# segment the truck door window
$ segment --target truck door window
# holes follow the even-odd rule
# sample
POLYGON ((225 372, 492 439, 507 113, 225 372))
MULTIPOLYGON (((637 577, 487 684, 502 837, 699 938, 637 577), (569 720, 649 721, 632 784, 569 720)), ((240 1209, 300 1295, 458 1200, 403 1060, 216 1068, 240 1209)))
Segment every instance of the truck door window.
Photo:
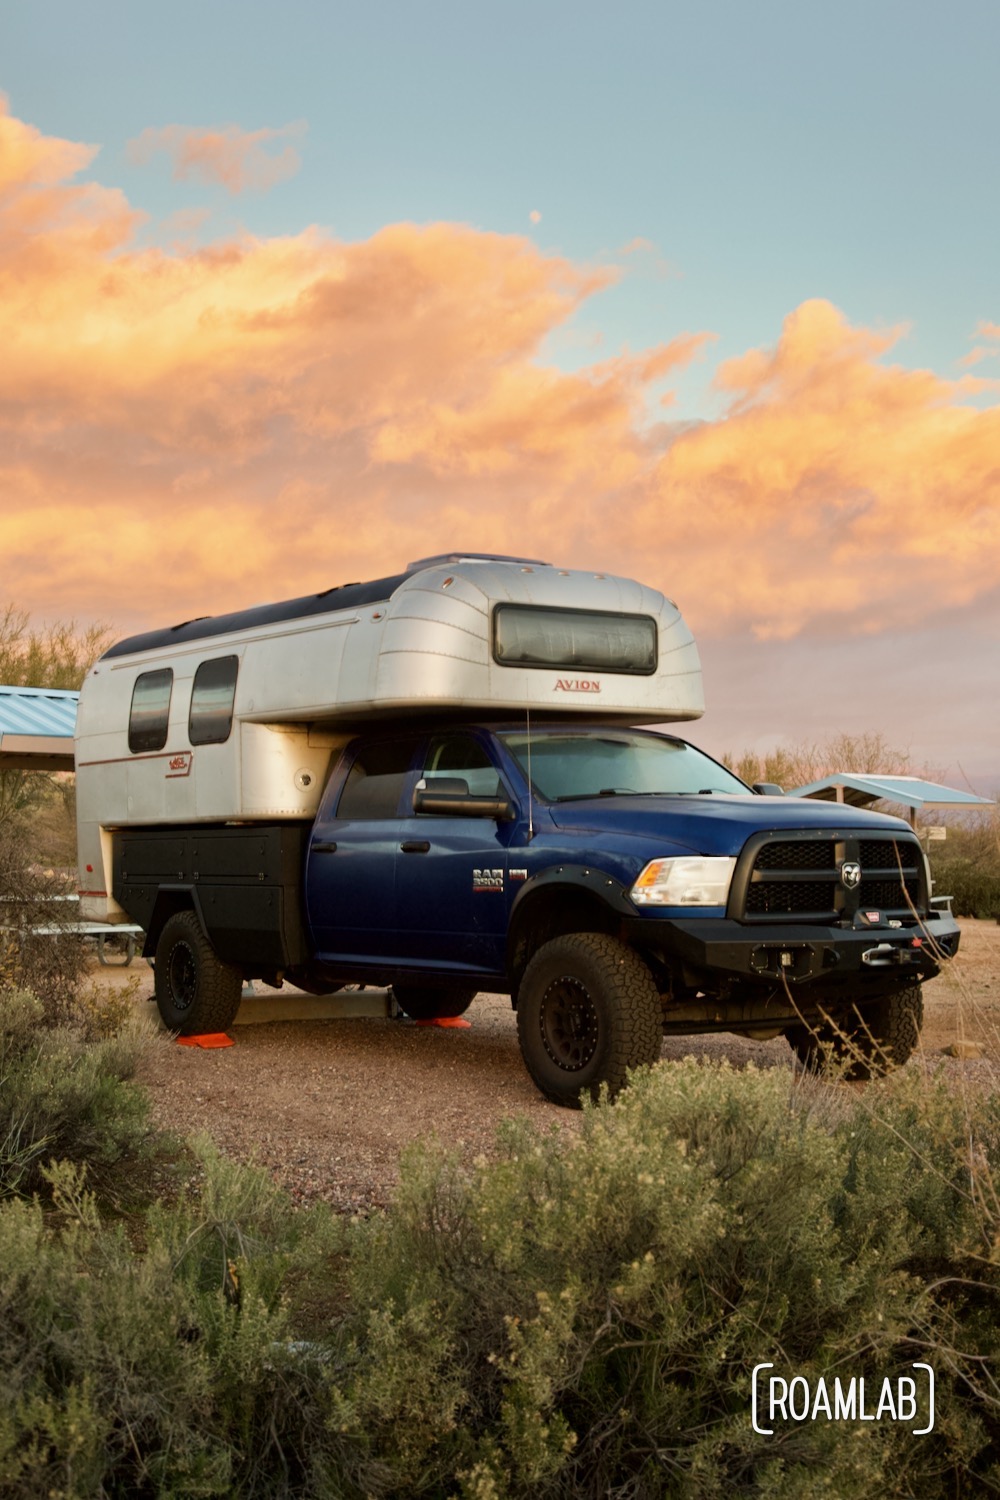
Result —
POLYGON ((392 818, 397 816, 405 781, 412 763, 416 742, 413 737, 376 743, 363 747, 355 757, 339 800, 336 815, 340 819, 369 820, 392 818))
POLYGON ((134 753, 162 750, 166 744, 173 677, 172 669, 159 669, 140 674, 136 679, 133 691, 128 732, 129 750, 134 753))
POLYGON ((470 735, 452 733, 435 736, 429 744, 422 775, 428 786, 432 786, 435 779, 446 778, 461 778, 466 782, 469 793, 474 796, 493 798, 504 794, 497 771, 484 750, 470 735))
POLYGON ((202 662, 195 673, 189 719, 189 739, 192 746, 226 742, 231 732, 239 658, 234 655, 202 662))

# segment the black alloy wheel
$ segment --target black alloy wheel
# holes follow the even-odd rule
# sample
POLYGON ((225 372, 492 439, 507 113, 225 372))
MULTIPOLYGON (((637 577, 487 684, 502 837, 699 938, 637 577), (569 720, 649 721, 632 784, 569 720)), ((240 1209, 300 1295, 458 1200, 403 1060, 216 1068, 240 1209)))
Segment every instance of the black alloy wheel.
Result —
POLYGON ((661 1053, 663 1030, 661 999, 651 972, 639 954, 625 943, 604 933, 578 933, 557 937, 542 945, 530 960, 521 979, 517 996, 518 1036, 525 1065, 540 1091, 554 1102, 569 1107, 580 1107, 582 1094, 597 1098, 603 1085, 612 1097, 625 1086, 630 1069, 655 1062, 661 1053))
POLYGON ((539 1022, 542 1044, 551 1060, 565 1072, 578 1072, 590 1062, 597 1048, 600 1032, 600 1022, 597 1009, 586 986, 574 975, 562 975, 552 982, 543 994, 539 1010, 539 1022))
POLYGON ((169 1030, 186 1035, 225 1032, 235 1019, 242 999, 242 975, 240 970, 218 958, 194 911, 188 909, 175 913, 166 921, 157 944, 154 974, 156 1001, 163 1023, 169 1030))

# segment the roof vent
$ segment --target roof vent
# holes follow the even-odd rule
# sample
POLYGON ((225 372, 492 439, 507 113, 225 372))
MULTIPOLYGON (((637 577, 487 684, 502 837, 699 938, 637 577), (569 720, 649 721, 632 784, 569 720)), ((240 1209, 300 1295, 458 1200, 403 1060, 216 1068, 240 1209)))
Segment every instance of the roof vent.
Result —
POLYGON ((498 562, 520 564, 532 564, 538 566, 552 566, 542 560, 495 554, 452 552, 452 553, 436 555, 408 563, 407 572, 413 572, 438 565, 451 565, 468 561, 498 562))

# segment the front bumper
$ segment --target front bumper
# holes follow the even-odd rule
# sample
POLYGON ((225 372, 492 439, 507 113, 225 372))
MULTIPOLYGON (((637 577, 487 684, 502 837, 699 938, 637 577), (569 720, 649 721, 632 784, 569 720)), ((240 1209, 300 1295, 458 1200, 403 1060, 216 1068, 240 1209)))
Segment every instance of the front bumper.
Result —
POLYGON ((628 918, 625 936, 635 946, 657 956, 670 965, 681 964, 697 987, 711 992, 725 981, 737 980, 794 985, 855 975, 861 980, 891 980, 894 974, 918 980, 932 978, 959 947, 960 931, 950 913, 932 912, 925 925, 905 927, 777 924, 747 926, 727 918, 628 918))

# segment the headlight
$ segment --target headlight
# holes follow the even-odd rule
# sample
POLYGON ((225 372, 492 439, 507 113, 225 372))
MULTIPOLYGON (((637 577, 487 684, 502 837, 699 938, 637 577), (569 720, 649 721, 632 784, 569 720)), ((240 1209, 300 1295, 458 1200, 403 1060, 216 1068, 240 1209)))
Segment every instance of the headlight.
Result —
POLYGON ((735 857, 712 857, 692 856, 654 860, 645 867, 630 891, 631 899, 640 905, 683 906, 722 906, 726 904, 736 861, 735 857))

